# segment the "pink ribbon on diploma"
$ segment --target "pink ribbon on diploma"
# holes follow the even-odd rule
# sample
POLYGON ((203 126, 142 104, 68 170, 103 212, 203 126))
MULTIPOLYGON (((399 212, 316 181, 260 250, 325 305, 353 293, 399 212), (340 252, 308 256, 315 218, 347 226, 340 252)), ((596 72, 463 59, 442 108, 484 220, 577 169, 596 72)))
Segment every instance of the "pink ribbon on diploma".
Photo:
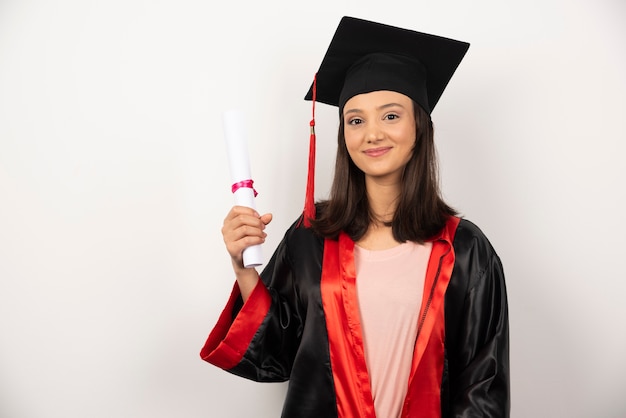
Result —
POLYGON ((254 189, 253 184, 253 180, 249 179, 248 180, 244 180, 233 184, 231 188, 232 192, 233 193, 234 193, 240 188, 249 188, 253 190, 254 192, 254 198, 258 195, 257 191, 254 189))

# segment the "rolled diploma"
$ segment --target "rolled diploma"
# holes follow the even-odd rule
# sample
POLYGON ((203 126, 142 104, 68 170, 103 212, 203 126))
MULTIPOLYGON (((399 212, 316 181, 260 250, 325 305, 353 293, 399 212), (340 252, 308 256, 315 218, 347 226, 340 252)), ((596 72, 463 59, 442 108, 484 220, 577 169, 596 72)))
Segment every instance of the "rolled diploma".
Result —
MULTIPOLYGON (((250 171, 249 157, 247 147, 247 139, 244 117, 241 111, 235 110, 224 111, 223 118, 223 124, 231 175, 232 184, 252 179, 250 171)), ((243 263, 246 268, 255 267, 259 266, 263 264, 263 258, 261 245, 255 245, 246 248, 243 252, 243 263)), ((254 192, 253 188, 241 187, 234 192, 235 204, 240 206, 244 206, 256 209, 255 202, 254 192)))

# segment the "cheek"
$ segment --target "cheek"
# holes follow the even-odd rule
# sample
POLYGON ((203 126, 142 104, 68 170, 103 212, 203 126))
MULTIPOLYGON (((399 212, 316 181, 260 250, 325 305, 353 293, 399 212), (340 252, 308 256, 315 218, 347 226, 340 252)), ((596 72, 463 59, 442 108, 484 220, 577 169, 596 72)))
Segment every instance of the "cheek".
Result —
POLYGON ((413 149, 416 147, 417 141, 416 134, 415 130, 407 129, 402 132, 400 136, 397 137, 401 140, 399 140, 404 146, 408 148, 413 149))
POLYGON ((414 143, 416 138, 416 132, 415 125, 411 124, 404 124, 397 132, 397 138, 403 138, 405 142, 410 142, 414 143))
POLYGON ((359 143, 353 135, 346 134, 348 135, 344 135, 344 140, 346 148, 347 149, 350 156, 358 149, 359 145, 359 143))
POLYGON ((358 146, 354 141, 350 142, 346 139, 344 143, 348 160, 360 169, 361 168, 358 159, 359 161, 359 155, 358 146))

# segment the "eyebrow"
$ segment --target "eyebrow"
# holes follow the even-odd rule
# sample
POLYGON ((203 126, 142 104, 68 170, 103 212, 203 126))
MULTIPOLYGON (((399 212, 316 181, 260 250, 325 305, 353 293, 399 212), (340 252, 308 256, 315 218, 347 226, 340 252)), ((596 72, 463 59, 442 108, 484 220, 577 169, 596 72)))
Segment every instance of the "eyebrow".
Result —
MULTIPOLYGON (((393 103, 388 103, 380 106, 375 109, 378 110, 383 110, 392 107, 397 106, 402 108, 406 107, 399 103, 391 102, 393 103)), ((348 114, 362 112, 362 110, 357 108, 353 108, 355 109, 351 109, 344 111, 344 116, 348 114)))

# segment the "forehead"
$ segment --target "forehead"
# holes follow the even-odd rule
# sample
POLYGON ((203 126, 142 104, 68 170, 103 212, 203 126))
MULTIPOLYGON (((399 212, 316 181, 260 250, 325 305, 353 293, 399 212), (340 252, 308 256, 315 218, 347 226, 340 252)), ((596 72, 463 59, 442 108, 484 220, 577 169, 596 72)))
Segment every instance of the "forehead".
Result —
POLYGON ((405 95, 394 91, 384 90, 355 95, 347 101, 344 107, 344 113, 348 111, 377 109, 391 105, 397 105, 408 108, 412 108, 412 99, 405 95))

